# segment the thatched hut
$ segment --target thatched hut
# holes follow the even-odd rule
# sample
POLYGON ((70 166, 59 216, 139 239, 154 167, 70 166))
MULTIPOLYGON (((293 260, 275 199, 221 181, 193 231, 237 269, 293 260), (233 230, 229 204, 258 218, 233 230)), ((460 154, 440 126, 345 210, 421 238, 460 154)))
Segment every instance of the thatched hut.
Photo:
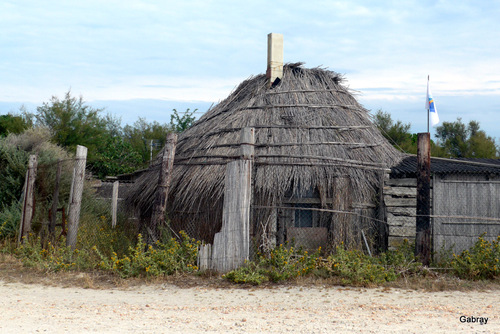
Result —
MULTIPOLYGON (((377 193, 384 170, 399 162, 403 156, 388 143, 371 121, 368 111, 362 107, 344 85, 342 76, 332 71, 319 68, 305 69, 301 63, 284 65, 282 78, 270 86, 265 73, 242 82, 230 96, 206 112, 191 128, 179 135, 167 209, 172 229, 185 230, 192 236, 210 242, 221 227, 226 164, 240 157, 240 130, 252 126, 255 130, 255 151, 252 184, 251 236, 256 246, 267 247, 291 239, 302 240, 304 245, 313 246, 342 242, 357 243, 361 240, 360 230, 373 227, 373 221, 365 217, 373 217, 377 200, 377 193)), ((129 200, 140 209, 142 218, 150 216, 158 175, 154 168, 137 180, 129 200)))

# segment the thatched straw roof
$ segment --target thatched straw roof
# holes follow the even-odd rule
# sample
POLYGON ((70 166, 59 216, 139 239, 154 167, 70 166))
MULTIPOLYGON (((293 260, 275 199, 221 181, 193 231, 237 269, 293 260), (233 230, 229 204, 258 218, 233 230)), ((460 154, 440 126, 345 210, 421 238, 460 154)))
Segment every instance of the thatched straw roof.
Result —
MULTIPOLYGON (((354 202, 368 202, 372 201, 380 170, 398 163, 402 157, 383 137, 371 121, 367 110, 360 105, 346 87, 341 84, 343 80, 338 73, 318 68, 306 69, 299 64, 285 64, 282 81, 268 89, 266 76, 262 74, 243 81, 230 96, 208 111, 189 129, 179 136, 176 152, 174 172, 169 197, 169 216, 182 225, 193 219, 207 225, 213 234, 220 225, 224 187, 225 164, 240 157, 239 139, 241 128, 255 127, 255 158, 253 182, 253 203, 263 205, 279 205, 286 197, 303 195, 314 188, 322 199, 331 197, 335 193, 350 191, 354 202), (335 179, 346 176, 350 181, 350 189, 335 189, 335 179)), ((133 193, 129 199, 141 208, 144 216, 150 211, 158 173, 152 170, 136 182, 133 193)))

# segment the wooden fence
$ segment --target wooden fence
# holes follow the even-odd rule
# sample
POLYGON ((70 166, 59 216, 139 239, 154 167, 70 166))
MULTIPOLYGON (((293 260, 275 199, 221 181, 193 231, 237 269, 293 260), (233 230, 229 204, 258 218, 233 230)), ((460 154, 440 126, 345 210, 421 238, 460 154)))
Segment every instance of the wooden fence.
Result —
POLYGON ((483 233, 486 233, 485 240, 494 241, 500 233, 500 180, 485 180, 484 176, 457 176, 453 178, 435 175, 434 179, 433 214, 433 248, 435 252, 452 247, 454 253, 458 253, 471 247, 483 233))

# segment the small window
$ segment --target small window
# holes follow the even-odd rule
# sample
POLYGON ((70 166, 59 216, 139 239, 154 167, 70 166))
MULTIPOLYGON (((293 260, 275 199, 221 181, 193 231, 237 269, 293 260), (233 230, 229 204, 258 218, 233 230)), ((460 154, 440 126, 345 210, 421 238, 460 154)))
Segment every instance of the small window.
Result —
POLYGON ((312 210, 304 210, 312 207, 316 205, 308 204, 294 204, 295 208, 304 208, 306 209, 295 210, 294 225, 296 227, 313 227, 317 226, 317 212, 316 212, 312 210))

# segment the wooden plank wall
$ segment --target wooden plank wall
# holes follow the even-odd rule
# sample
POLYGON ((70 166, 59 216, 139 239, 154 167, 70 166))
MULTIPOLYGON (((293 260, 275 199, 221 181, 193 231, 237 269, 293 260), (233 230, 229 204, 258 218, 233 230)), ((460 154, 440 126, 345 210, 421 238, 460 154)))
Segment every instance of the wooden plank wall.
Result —
POLYGON ((434 180, 434 216, 454 216, 449 218, 434 218, 434 251, 448 250, 451 246, 455 254, 471 247, 483 233, 486 233, 485 240, 494 241, 500 233, 500 221, 475 219, 473 217, 481 217, 500 218, 500 179, 487 180, 485 176, 463 175, 451 175, 443 176, 435 175, 434 180), (467 219, 457 218, 463 216, 472 217, 467 219))
POLYGON ((388 228, 388 245, 389 249, 393 249, 405 239, 411 241, 415 241, 416 227, 416 188, 417 184, 415 178, 409 179, 386 179, 384 185, 384 199, 386 210, 386 216, 388 228))

